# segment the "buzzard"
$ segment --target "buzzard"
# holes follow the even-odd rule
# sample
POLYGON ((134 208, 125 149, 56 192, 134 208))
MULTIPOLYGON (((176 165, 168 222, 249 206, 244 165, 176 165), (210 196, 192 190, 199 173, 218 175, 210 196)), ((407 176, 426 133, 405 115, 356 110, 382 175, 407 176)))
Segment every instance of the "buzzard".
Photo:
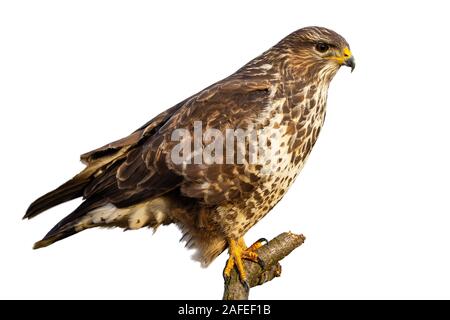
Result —
MULTIPOLYGON (((242 258, 261 263, 254 251, 264 243, 264 238, 248 248, 243 239, 244 234, 271 210, 283 196, 303 166, 317 139, 325 118, 327 92, 331 80, 342 65, 354 68, 355 62, 346 40, 334 31, 321 27, 307 27, 296 31, 228 77, 195 94, 155 117, 129 136, 82 155, 80 160, 87 166, 84 170, 56 189, 39 198, 30 205, 24 218, 32 218, 50 208, 76 198, 83 197, 82 204, 52 228, 43 239, 34 244, 35 249, 47 246, 86 229, 97 227, 120 227, 126 229, 153 228, 174 223, 181 229, 187 246, 196 249, 195 258, 206 266, 228 247, 229 258, 223 274, 227 277, 235 266, 242 281, 247 282, 242 258), (214 130, 216 142, 220 141, 217 137, 231 130, 253 130, 270 129, 271 134, 267 144, 256 148, 263 153, 270 149, 275 151, 262 161, 252 161, 247 154, 237 161, 237 155, 253 144, 244 138, 243 146, 234 145, 228 161, 199 161, 192 161, 193 153, 175 162, 173 155, 181 140, 174 139, 174 131, 181 129, 186 133, 194 133, 197 124, 202 124, 202 130, 214 130)), ((183 137, 185 146, 205 147, 206 141, 196 142, 183 137)))

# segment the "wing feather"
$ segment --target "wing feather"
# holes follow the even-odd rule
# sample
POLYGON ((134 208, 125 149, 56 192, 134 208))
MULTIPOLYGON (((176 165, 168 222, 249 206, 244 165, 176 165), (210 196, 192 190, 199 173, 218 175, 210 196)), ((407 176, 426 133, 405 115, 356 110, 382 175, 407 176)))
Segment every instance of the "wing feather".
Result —
POLYGON ((218 204, 224 201, 228 201, 252 190, 252 185, 247 183, 246 170, 252 166, 235 164, 190 164, 186 166, 173 163, 170 158, 172 148, 177 142, 171 141, 171 136, 174 129, 183 128, 193 132, 195 121, 200 121, 206 125, 205 129, 210 128, 219 129, 224 135, 226 129, 245 128, 251 125, 258 113, 263 111, 268 102, 270 91, 270 81, 265 78, 246 80, 229 78, 206 89, 177 105, 174 112, 164 113, 157 117, 162 125, 157 127, 153 123, 136 131, 130 139, 123 139, 87 154, 82 158, 92 161, 101 158, 105 152, 118 152, 124 148, 128 148, 121 160, 110 166, 90 184, 85 193, 85 198, 96 197, 107 200, 119 207, 132 205, 179 188, 184 196, 191 197, 208 204, 218 204), (137 141, 136 136, 141 137, 137 141))

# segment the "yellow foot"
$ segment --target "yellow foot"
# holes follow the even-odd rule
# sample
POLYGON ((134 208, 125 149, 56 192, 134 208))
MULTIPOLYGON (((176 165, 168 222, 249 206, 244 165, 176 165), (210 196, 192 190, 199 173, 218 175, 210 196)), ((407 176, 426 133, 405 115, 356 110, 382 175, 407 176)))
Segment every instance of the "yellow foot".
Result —
POLYGON ((243 259, 252 261, 259 264, 262 269, 266 269, 264 263, 258 256, 255 251, 269 242, 265 239, 261 239, 254 243, 254 244, 247 248, 247 247, 242 237, 237 240, 228 239, 229 249, 229 254, 230 256, 228 260, 223 273, 225 279, 228 279, 234 266, 236 266, 241 281, 248 289, 247 276, 243 263, 243 259))

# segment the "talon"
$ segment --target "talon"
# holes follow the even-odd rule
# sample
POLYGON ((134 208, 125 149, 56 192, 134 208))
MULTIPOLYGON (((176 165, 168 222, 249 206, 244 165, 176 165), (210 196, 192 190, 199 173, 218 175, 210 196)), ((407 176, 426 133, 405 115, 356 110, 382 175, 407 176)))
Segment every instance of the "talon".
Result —
POLYGON ((242 237, 237 240, 228 239, 229 249, 229 258, 227 262, 223 272, 223 276, 225 281, 229 280, 232 271, 235 266, 237 270, 240 278, 243 285, 249 290, 249 286, 247 280, 247 275, 244 266, 243 259, 258 263, 261 268, 265 271, 265 263, 260 259, 255 251, 264 245, 264 243, 268 243, 267 239, 260 239, 247 249, 247 247, 242 237))
POLYGON ((258 240, 256 241, 263 244, 263 246, 268 244, 270 242, 265 238, 261 238, 258 240))
POLYGON ((264 270, 265 270, 266 265, 264 261, 259 257, 257 257, 257 262, 263 271, 264 270))
POLYGON ((268 240, 264 238, 261 238, 251 245, 248 249, 250 251, 255 251, 262 247, 263 246, 268 244, 268 240))
POLYGON ((248 282, 245 280, 240 282, 242 283, 242 284, 247 291, 251 290, 250 289, 248 282))
POLYGON ((230 278, 230 276, 225 273, 225 270, 224 270, 222 275, 223 275, 224 282, 227 283, 230 278))

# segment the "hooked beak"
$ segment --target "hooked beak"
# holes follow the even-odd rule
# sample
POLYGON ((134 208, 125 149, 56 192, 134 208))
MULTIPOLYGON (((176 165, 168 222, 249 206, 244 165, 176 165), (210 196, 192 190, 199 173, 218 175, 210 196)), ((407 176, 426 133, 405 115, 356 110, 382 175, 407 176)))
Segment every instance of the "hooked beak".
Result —
POLYGON ((350 67, 351 69, 351 71, 352 73, 355 68, 355 60, 353 56, 351 56, 351 57, 345 60, 344 65, 350 67))
POLYGON ((345 48, 343 51, 342 64, 351 68, 351 71, 352 73, 355 68, 355 61, 354 57, 351 52, 349 48, 345 48))

